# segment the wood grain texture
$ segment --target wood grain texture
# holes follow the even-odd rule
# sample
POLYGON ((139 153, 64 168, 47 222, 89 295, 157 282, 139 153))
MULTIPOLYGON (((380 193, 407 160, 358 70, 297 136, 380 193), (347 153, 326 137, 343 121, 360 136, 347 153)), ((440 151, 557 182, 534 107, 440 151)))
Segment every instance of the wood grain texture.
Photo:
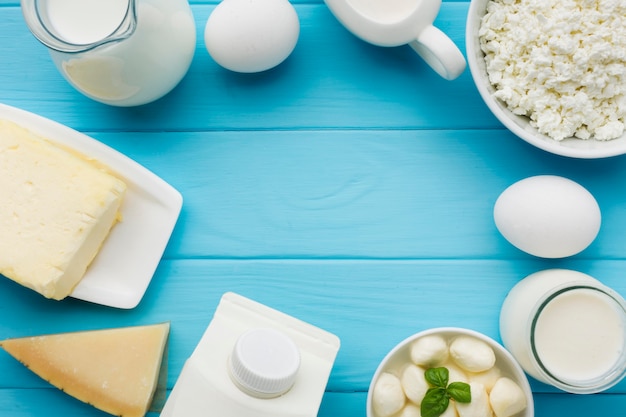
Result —
POLYGON ((604 225, 596 241, 578 257, 619 259, 624 257, 626 195, 613 180, 626 177, 625 158, 583 161, 557 157, 531 147, 505 130, 333 130, 155 133, 129 133, 124 135, 92 132, 93 136, 149 167, 177 188, 185 190, 183 214, 167 251, 166 257, 261 258, 302 258, 319 257, 342 258, 525 258, 524 254, 507 243, 496 231, 492 216, 494 201, 509 184, 528 176, 546 174, 563 175, 581 183, 595 196, 602 210, 604 225))
MULTIPOLYGON (((184 207, 162 261, 142 302, 133 310, 118 310, 75 300, 50 301, 5 279, 0 280, 0 338, 171 321, 169 387, 173 386, 184 364, 210 321, 222 293, 234 291, 337 334, 342 342, 318 416, 365 416, 366 390, 379 361, 396 343, 418 331, 436 326, 463 326, 499 339, 498 310, 509 289, 521 278, 542 268, 567 267, 591 274, 626 295, 626 156, 599 160, 576 160, 555 156, 529 146, 501 127, 479 98, 468 70, 453 82, 441 79, 407 47, 379 48, 361 42, 340 25, 321 1, 293 1, 301 21, 301 35, 294 53, 281 66, 262 74, 235 74, 218 67, 205 51, 202 36, 205 21, 219 1, 193 1, 192 6, 198 29, 197 51, 188 75, 173 92, 157 102, 137 108, 115 108, 92 102, 73 90, 56 71, 46 51, 27 30, 16 0, 0 0, 0 101, 48 117, 90 135, 144 165, 183 193, 184 207), (515 249, 498 234, 492 219, 493 202, 504 189, 518 179, 540 174, 564 175, 586 186, 600 203, 604 224, 595 242, 581 254, 565 260, 538 260, 515 249)), ((106 415, 55 390, 0 350, 0 417, 96 417, 106 415)), ((626 381, 602 395, 570 396, 533 380, 537 417, 621 415, 626 407, 626 381)), ((436 23, 464 51, 467 1, 445 1, 436 23)))

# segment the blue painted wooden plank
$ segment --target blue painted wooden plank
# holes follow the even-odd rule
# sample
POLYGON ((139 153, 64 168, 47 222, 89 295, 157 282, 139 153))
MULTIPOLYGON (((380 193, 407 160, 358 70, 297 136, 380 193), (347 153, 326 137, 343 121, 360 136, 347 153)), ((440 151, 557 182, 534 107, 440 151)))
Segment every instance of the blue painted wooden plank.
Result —
MULTIPOLYGON (((500 126, 481 101, 467 71, 456 81, 446 81, 435 74, 409 47, 383 48, 370 45, 356 38, 335 19, 325 5, 296 4, 302 27, 298 45, 287 61, 273 70, 258 74, 236 74, 219 67, 206 52, 202 35, 205 22, 214 6, 194 5, 193 9, 198 29, 197 50, 190 71, 181 83, 170 95, 152 104, 132 109, 110 107, 91 101, 73 90, 57 72, 48 56, 46 49, 35 40, 23 22, 18 7, 6 7, 0 15, 0 80, 11 80, 0 83, 0 101, 35 112, 82 130, 194 130, 271 129, 355 127, 364 128, 491 128, 500 126)), ((443 5, 438 23, 463 50, 467 3, 451 2, 443 5)))
POLYGON ((618 415, 622 415, 626 409, 626 397, 619 395, 567 395, 541 394, 535 396, 535 412, 536 417, 544 417, 565 416, 572 417, 577 416, 582 417, 587 416, 618 415))
POLYGON ((493 205, 501 192, 513 182, 532 175, 547 174, 563 175, 586 186, 599 202, 603 216, 603 227, 593 244, 576 258, 625 258, 623 238, 626 233, 626 193, 618 192, 614 180, 626 177, 626 157, 603 160, 574 160, 555 156, 534 148, 503 130, 416 130, 375 131, 353 130, 306 131, 137 133, 113 134, 92 132, 94 137, 115 148, 157 173, 183 193, 184 203, 182 214, 166 254, 169 258, 192 257, 227 258, 524 258, 530 257, 509 244, 496 230, 492 216, 493 205))

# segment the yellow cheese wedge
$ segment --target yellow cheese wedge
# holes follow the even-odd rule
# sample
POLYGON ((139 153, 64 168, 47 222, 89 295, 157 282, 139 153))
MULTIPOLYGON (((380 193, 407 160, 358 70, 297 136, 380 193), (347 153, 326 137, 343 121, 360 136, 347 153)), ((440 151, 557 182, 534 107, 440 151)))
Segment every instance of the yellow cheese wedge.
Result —
POLYGON ((166 370, 161 367, 167 362, 167 343, 169 331, 169 323, 140 326, 9 339, 0 342, 0 346, 32 371, 66 393, 101 410, 117 416, 128 417, 143 417, 150 407, 157 385, 160 373, 166 374, 166 370))
POLYGON ((36 291, 47 297, 59 300, 67 297, 82 278, 113 226, 120 218, 119 210, 126 190, 125 183, 109 173, 98 163, 52 143, 45 139, 12 122, 0 120, 0 274, 36 291))

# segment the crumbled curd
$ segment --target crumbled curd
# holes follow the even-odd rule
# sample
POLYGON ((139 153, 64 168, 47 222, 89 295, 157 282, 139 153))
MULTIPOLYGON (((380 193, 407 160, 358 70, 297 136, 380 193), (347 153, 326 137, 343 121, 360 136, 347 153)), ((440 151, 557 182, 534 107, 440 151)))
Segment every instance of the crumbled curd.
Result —
POLYGON ((513 113, 528 116, 533 127, 556 140, 572 137, 583 139, 611 140, 623 135, 626 115, 626 0, 490 0, 479 31, 481 48, 485 54, 486 68, 491 83, 496 88, 495 97, 503 101, 513 113))

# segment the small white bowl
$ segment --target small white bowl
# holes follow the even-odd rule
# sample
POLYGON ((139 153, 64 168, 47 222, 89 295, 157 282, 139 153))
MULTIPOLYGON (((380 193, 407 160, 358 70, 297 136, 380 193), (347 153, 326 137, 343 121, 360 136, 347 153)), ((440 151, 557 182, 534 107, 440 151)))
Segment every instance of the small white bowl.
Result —
POLYGON ((536 128, 531 126, 528 117, 513 114, 502 101, 498 100, 493 97, 495 89, 488 79, 484 55, 480 47, 478 34, 482 18, 485 14, 489 0, 471 0, 466 25, 466 50, 468 65, 475 84, 482 98, 492 112, 506 128, 525 141, 543 150, 563 156, 588 159, 609 157, 626 154, 626 132, 619 138, 606 141, 601 141, 591 138, 586 140, 575 138, 568 138, 558 141, 538 132, 536 128))
POLYGON ((473 330, 455 327, 441 327, 425 330, 417 333, 405 339, 395 346, 383 359, 376 370, 370 384, 367 397, 366 408, 366 413, 367 417, 379 417, 373 408, 373 395, 374 387, 378 379, 383 372, 398 370, 405 364, 412 363, 410 357, 410 348, 412 343, 416 340, 425 336, 434 335, 440 335, 450 342, 456 337, 461 336, 471 336, 488 344, 493 350, 496 357, 496 361, 495 365, 500 369, 501 375, 509 378, 517 383, 525 394, 527 402, 526 408, 512 417, 534 417, 534 404, 531 388, 525 373, 513 356, 501 345, 489 337, 473 330))

